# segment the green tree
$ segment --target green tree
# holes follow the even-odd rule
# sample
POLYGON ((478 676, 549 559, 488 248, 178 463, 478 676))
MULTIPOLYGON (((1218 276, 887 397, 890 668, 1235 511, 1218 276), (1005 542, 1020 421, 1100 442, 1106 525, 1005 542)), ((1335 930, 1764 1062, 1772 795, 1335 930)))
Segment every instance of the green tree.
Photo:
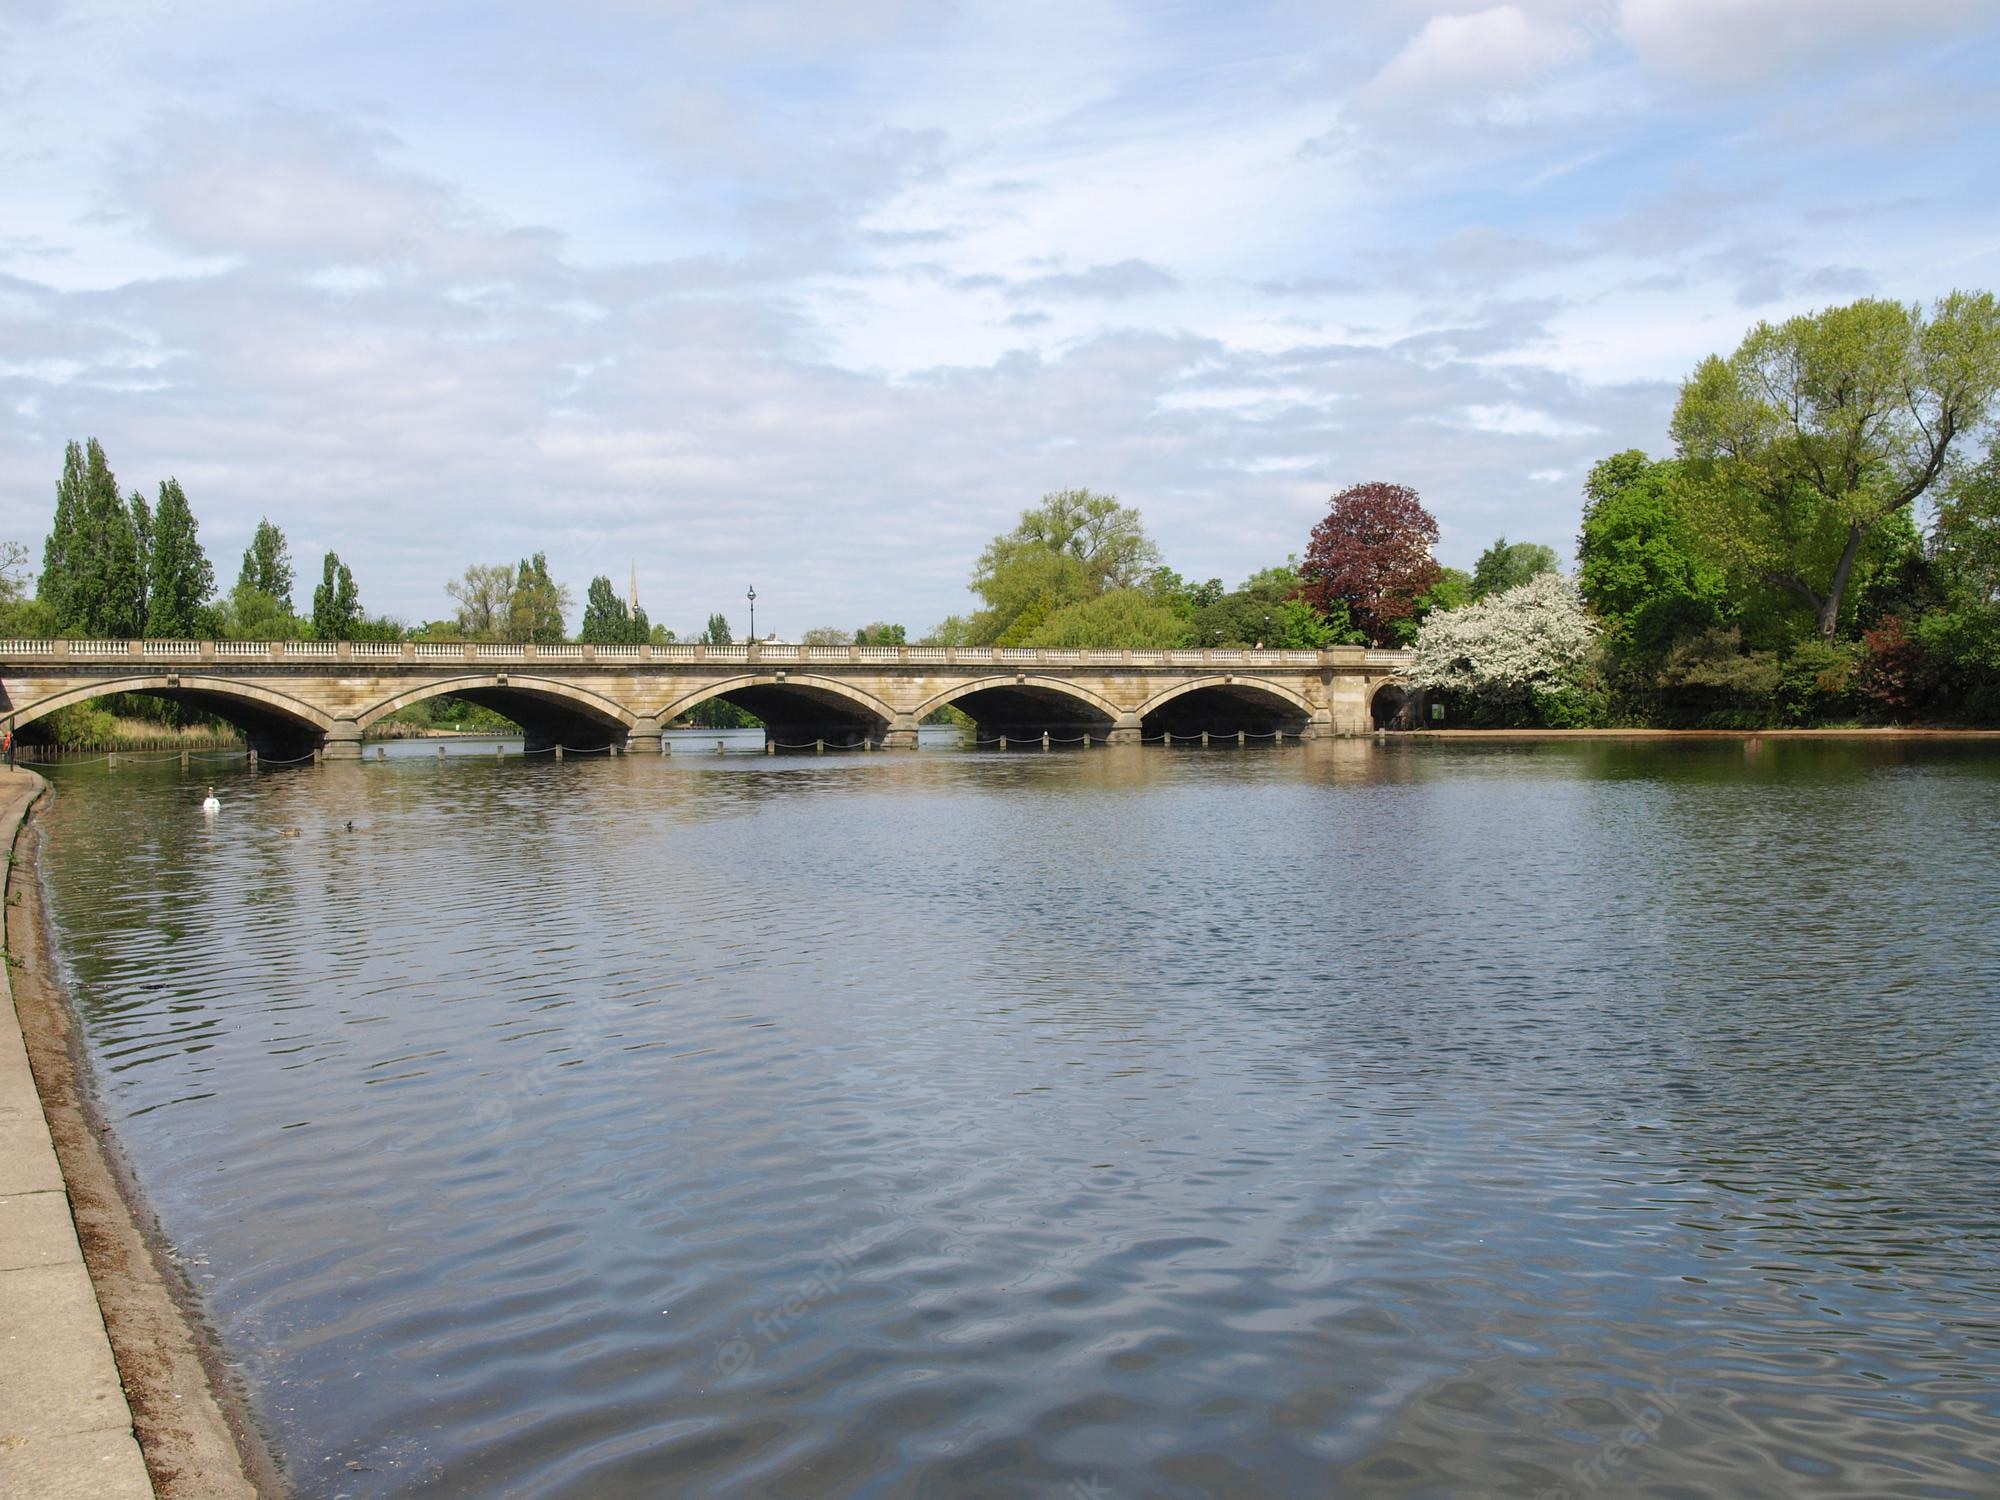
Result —
POLYGON ((965 616, 953 615, 946 618, 920 637, 918 644, 930 646, 955 647, 971 645, 971 623, 965 616))
POLYGON ((25 600, 32 553, 28 545, 15 541, 0 542, 0 609, 13 607, 25 600))
POLYGON ((468 566, 462 577, 445 583, 445 591, 457 605, 455 626, 459 638, 476 641, 498 641, 510 638, 516 570, 505 565, 474 565, 468 566))
POLYGON ((1510 544, 1503 534, 1478 558, 1472 574, 1471 597, 1476 601, 1520 586, 1540 574, 1560 571, 1559 559, 1554 549, 1543 544, 1520 542, 1510 544))
POLYGON ((1300 597, 1301 580, 1294 564, 1260 570, 1235 590, 1221 593, 1219 580, 1200 587, 1203 595, 1214 594, 1191 615, 1189 645, 1205 647, 1254 647, 1260 643, 1268 649, 1317 649, 1344 643, 1361 643, 1362 637, 1347 621, 1344 605, 1335 601, 1332 614, 1324 614, 1300 597))
POLYGON ((1049 493, 1039 506, 1024 512, 1014 530, 989 542, 976 566, 971 586, 986 605, 971 621, 971 644, 1008 643, 1025 637, 1061 608, 1112 591, 1138 587, 1159 564, 1159 551, 1145 534, 1140 514, 1111 497, 1079 489, 1049 493), (1035 618, 1022 620, 1032 610, 1035 618))
POLYGON ((853 635, 844 629, 837 627, 814 627, 805 631, 801 637, 801 645, 846 645, 855 643, 853 635))
POLYGON ((597 644, 615 643, 622 639, 629 625, 629 607, 618 595, 607 575, 593 576, 586 589, 584 609, 577 638, 582 643, 597 644))
POLYGON ((132 616, 136 621, 135 635, 144 635, 150 614, 150 563, 154 529, 154 518, 151 508, 142 493, 135 489, 126 503, 137 560, 136 576, 137 596, 132 616))
POLYGON ((59 631, 86 637, 115 639, 136 638, 144 633, 146 586, 142 526, 150 530, 150 515, 143 502, 129 503, 121 495, 102 448, 93 437, 81 449, 73 442, 67 446, 63 473, 58 483, 56 512, 45 548, 39 595, 59 631))
POLYGON ((411 632, 403 622, 393 616, 359 616, 350 628, 349 639, 355 641, 380 642, 400 642, 410 638, 411 632))
POLYGON ((1583 595, 1605 626, 1607 647, 1618 660, 1656 665, 1678 639, 1721 627, 1732 608, 1726 576, 1701 539, 1675 461, 1652 461, 1640 450, 1627 450, 1594 464, 1584 484, 1585 504, 1578 543, 1579 585, 1583 595))
POLYGON ((856 631, 853 638, 855 644, 865 646, 902 646, 908 643, 904 625, 874 621, 856 631))
POLYGON ((1188 642, 1188 623, 1146 589, 1127 588, 1110 591, 1054 610, 1020 640, 1021 645, 1040 648, 1155 649, 1180 647, 1188 642))
POLYGON ((61 633, 53 611, 45 601, 28 593, 33 553, 25 543, 0 541, 0 637, 33 639, 54 637, 61 633))
MULTIPOLYGON (((2000 443, 1993 444, 1982 461, 1956 474, 1942 498, 1919 564, 1922 585, 1906 606, 1909 617, 1887 620, 1890 650, 1897 635, 1906 638, 1917 656, 1905 666, 1906 688, 1925 717, 1987 724, 2000 722, 2000 443)), ((1880 678, 1886 663, 1873 662, 1871 675, 1880 678)), ((1871 641, 1872 655, 1881 656, 1884 645, 1871 641)))
POLYGON ((240 579, 224 603, 220 615, 221 634, 228 639, 259 641, 286 641, 300 638, 304 626, 291 608, 289 600, 272 595, 240 579))
POLYGON ((214 569, 198 539, 198 525, 176 478, 160 484, 158 507, 153 517, 152 538, 148 561, 149 581, 146 635, 159 639, 188 639, 203 636, 215 627, 209 602, 214 590, 214 569))
POLYGON ((607 576, 599 575, 589 583, 578 639, 585 643, 623 645, 645 643, 650 637, 650 628, 642 609, 636 613, 618 594, 607 576))
POLYGON ((50 531, 44 545, 42 567, 38 583, 38 598, 47 608, 59 632, 68 628, 79 548, 77 529, 86 503, 87 465, 103 462, 102 452, 94 438, 89 440, 89 458, 84 447, 72 440, 66 446, 62 472, 57 484, 55 510, 50 531))
POLYGON ((312 637, 321 641, 350 641, 357 638, 356 631, 362 617, 357 588, 350 570, 332 551, 328 551, 323 561, 322 580, 313 592, 312 637))
POLYGON ((1204 582, 1190 584, 1173 568, 1158 566, 1149 574, 1145 586, 1159 602, 1175 611, 1191 627, 1200 611, 1222 599, 1227 591, 1219 578, 1212 578, 1204 582))
POLYGON ((701 639, 704 644, 726 646, 733 643, 729 623, 722 613, 712 613, 709 617, 701 639))
POLYGON ((1903 516, 1945 473, 1955 442, 1987 421, 2000 385, 2000 312, 1991 293, 1953 292, 1929 309, 1874 298, 1754 328, 1732 356, 1707 358, 1683 386, 1671 427, 1694 492, 1704 507, 1703 525, 1745 573, 1790 594, 1809 609, 1822 641, 1834 641, 1851 580, 1866 548, 1892 518, 1903 516))
POLYGON ((92 441, 87 456, 84 504, 77 519, 70 560, 72 579, 66 593, 68 608, 66 627, 86 637, 127 640, 144 634, 144 560, 137 521, 138 513, 120 494, 100 448, 92 441))
POLYGON ((240 590, 245 585, 283 603, 285 610, 290 611, 295 577, 284 532, 266 518, 261 518, 255 530, 250 547, 244 553, 237 586, 240 590))
POLYGON ((556 583, 549 575, 545 554, 539 551, 519 563, 510 600, 508 641, 541 644, 559 643, 566 639, 565 616, 573 601, 567 587, 556 583))

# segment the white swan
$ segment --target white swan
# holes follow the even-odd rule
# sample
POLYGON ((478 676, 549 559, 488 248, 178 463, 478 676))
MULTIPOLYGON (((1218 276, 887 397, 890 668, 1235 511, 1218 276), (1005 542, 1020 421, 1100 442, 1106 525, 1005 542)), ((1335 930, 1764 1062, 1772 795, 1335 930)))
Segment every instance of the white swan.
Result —
POLYGON ((219 812, 221 805, 214 793, 214 787, 210 785, 207 789, 207 794, 201 806, 203 813, 211 816, 219 812))

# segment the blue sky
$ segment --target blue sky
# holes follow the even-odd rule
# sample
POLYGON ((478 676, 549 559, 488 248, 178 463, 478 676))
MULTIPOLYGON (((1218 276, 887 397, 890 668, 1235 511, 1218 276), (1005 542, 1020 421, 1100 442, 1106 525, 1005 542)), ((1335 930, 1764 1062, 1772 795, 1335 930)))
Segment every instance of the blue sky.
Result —
POLYGON ((446 578, 541 548, 572 589, 635 564, 653 618, 684 631, 758 586, 760 627, 787 632, 889 617, 919 630, 959 609, 978 548, 1048 489, 1087 485, 1138 506, 1175 568, 1232 582, 1299 549, 1334 489, 1376 477, 1416 485, 1442 524, 1441 558, 1464 566, 1498 533, 1572 549, 1584 470, 1624 446, 1662 451, 1678 378, 1758 321, 1868 294, 1913 299, 2000 282, 1994 129, 2000 110, 2000 7, 1977 0, 1526 0, 1517 4, 1042 5, 597 3, 286 8, 157 0, 83 6, 0 0, 0 534, 40 546, 65 439, 99 436, 127 488, 181 479, 226 583, 260 514, 285 526, 304 576, 331 546, 355 569, 366 606, 415 620, 447 614, 446 578))

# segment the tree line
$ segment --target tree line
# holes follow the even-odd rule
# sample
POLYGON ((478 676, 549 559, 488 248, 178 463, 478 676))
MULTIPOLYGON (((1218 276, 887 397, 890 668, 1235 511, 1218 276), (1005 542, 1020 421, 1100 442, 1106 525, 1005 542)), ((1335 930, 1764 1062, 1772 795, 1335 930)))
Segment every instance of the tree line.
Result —
MULTIPOLYGON (((1613 453, 1588 471, 1573 576, 1549 545, 1496 538, 1468 572, 1436 563, 1437 523, 1413 488, 1378 480, 1340 490, 1297 552, 1236 584, 1189 580, 1168 566, 1136 509, 1084 488, 1051 492, 979 554, 969 584, 979 607, 938 623, 919 644, 1075 648, 1414 646, 1417 682, 1453 723, 1717 726, 1856 721, 2000 721, 2000 456, 1993 425, 2000 380, 2000 315, 1989 292, 1956 292, 1926 308, 1872 298, 1752 329, 1734 354, 1705 358, 1683 384, 1670 424, 1673 454, 1613 453)), ((328 551, 307 615, 293 612, 294 573, 283 530, 260 520, 233 587, 219 598, 188 499, 175 479, 123 496, 95 439, 67 446, 37 588, 27 597, 25 547, 0 548, 0 631, 17 636, 565 641, 573 598, 539 552, 514 564, 474 565, 444 587, 454 613, 416 626, 364 613, 352 572, 328 551)), ((615 645, 676 640, 601 575, 588 583, 577 640, 615 645)), ((809 629, 805 644, 901 645, 910 638, 901 623, 809 629)), ((714 613, 694 640, 730 644, 729 619, 714 613)))
POLYGON ((1670 424, 1674 452, 1659 459, 1634 449, 1605 457, 1587 474, 1575 579, 1418 631, 1418 680, 1470 723, 1751 727, 1852 722, 2000 724, 2000 454, 1994 422, 2000 389, 2000 310, 1989 292, 1955 292, 1926 307, 1873 298, 1753 328, 1733 353, 1704 359, 1683 383, 1670 424))
POLYGON ((1573 576, 1548 545, 1496 538, 1469 573, 1436 563, 1437 523, 1412 488, 1380 480, 1342 489, 1296 554, 1226 591, 1219 579, 1192 584, 1164 564, 1137 511, 1081 489, 1053 493, 983 551, 970 580, 981 609, 946 620, 930 638, 948 643, 1067 647, 1324 646, 1348 642, 1416 649, 1415 680, 1447 722, 1497 726, 1749 727, 1864 722, 2000 723, 2000 446, 1994 427, 2000 387, 2000 313, 1990 292, 1955 292, 1926 307, 1873 298, 1753 328, 1733 354, 1705 358, 1682 384, 1670 426, 1673 454, 1613 453, 1589 469, 1573 576))

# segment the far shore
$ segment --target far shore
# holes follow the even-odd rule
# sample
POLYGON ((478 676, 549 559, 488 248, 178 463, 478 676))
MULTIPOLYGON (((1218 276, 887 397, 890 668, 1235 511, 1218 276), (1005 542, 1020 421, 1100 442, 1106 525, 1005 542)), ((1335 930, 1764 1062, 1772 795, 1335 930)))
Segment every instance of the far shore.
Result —
POLYGON ((1824 728, 1704 729, 1619 728, 1555 729, 1514 728, 1502 729, 1433 728, 1377 731, 1387 737, 1460 741, 1675 740, 1847 739, 1885 740, 1908 739, 2000 739, 2000 729, 1933 727, 1856 727, 1824 728))

